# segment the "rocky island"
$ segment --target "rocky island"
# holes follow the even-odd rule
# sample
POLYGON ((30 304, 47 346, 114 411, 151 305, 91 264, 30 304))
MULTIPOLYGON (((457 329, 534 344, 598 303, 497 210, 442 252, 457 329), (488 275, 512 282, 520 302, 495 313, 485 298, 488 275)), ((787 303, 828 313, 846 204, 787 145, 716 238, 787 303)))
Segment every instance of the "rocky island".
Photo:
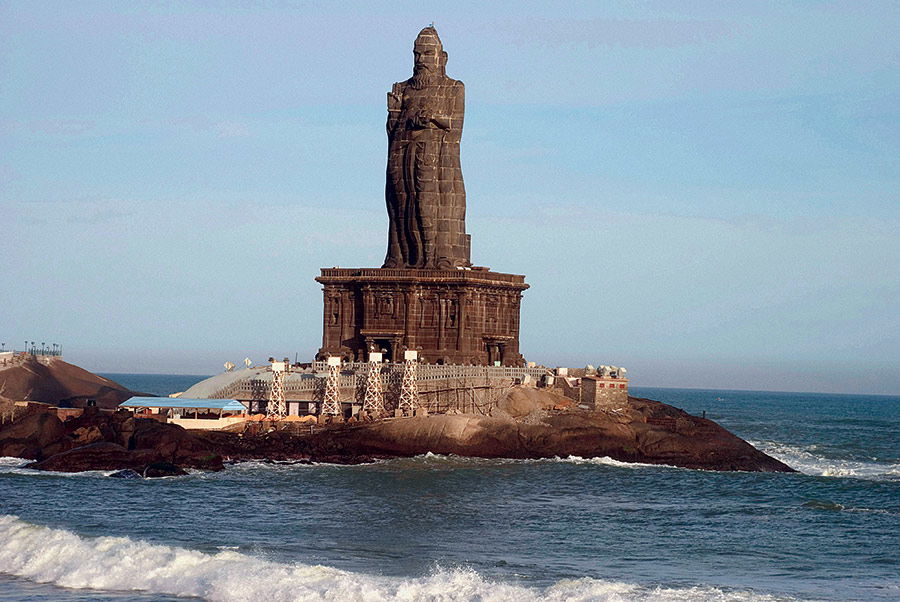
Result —
POLYGON ((186 469, 221 470, 227 462, 258 460, 317 462, 353 464, 429 453, 491 458, 609 457, 619 461, 669 465, 693 469, 786 472, 793 469, 759 451, 714 422, 656 401, 631 397, 617 408, 592 412, 576 406, 569 399, 553 391, 521 386, 510 389, 489 416, 459 413, 333 423, 314 427, 292 422, 247 421, 220 431, 189 430, 151 418, 142 418, 127 411, 86 407, 77 414, 48 405, 35 407, 0 426, 0 455, 35 460, 29 467, 48 471, 130 470, 141 476, 163 476, 183 474, 186 469))

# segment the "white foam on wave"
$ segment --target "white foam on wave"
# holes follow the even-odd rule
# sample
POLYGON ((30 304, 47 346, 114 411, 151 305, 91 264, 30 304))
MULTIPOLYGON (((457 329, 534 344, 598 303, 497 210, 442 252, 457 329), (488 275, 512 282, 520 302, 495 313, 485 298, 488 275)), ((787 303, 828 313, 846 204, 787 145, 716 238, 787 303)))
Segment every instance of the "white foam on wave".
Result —
POLYGON ((657 464, 619 461, 607 456, 602 457, 586 458, 571 455, 565 458, 555 458, 553 461, 576 464, 576 465, 589 464, 611 466, 621 468, 637 469, 648 468, 658 468, 679 469, 679 467, 665 464, 657 464))
POLYGON ((15 457, 7 457, 3 456, 5 457, 0 457, 0 468, 17 468, 23 466, 31 461, 26 459, 15 457))
POLYGON ((17 474, 33 476, 58 477, 72 477, 76 478, 81 477, 106 477, 115 472, 114 470, 99 470, 76 472, 66 472, 46 471, 24 468, 28 464, 32 462, 31 460, 14 457, 0 457, 0 474, 17 474))
POLYGON ((629 469, 660 468, 679 469, 670 465, 619 461, 608 456, 600 457, 585 458, 580 456, 570 455, 566 457, 556 457, 532 459, 496 458, 484 458, 428 453, 405 459, 384 460, 375 463, 381 464, 385 463, 409 461, 430 464, 475 465, 559 463, 579 465, 598 465, 629 469))
POLYGON ((576 602, 580 601, 641 602, 675 600, 700 602, 772 601, 786 598, 746 591, 724 590, 708 586, 680 588, 648 587, 616 581, 587 578, 561 581, 547 588, 541 589, 487 580, 472 569, 435 570, 431 575, 412 578, 383 577, 351 572, 318 565, 277 563, 229 550, 209 554, 183 548, 152 544, 123 537, 84 538, 66 530, 33 525, 9 515, 0 515, 0 571, 35 581, 69 588, 124 591, 142 591, 160 594, 201 597, 209 600, 225 602, 254 599, 276 602, 297 600, 378 602, 419 600, 449 602, 473 600, 499 602, 509 600, 526 602, 540 600, 576 602))
POLYGON ((632 469, 659 468, 678 469, 678 467, 668 465, 619 461, 607 456, 602 457, 586 458, 579 456, 556 457, 533 459, 467 457, 451 454, 437 454, 430 451, 413 457, 376 460, 370 463, 350 465, 341 464, 286 462, 244 461, 228 466, 228 469, 251 470, 273 470, 280 471, 296 469, 302 470, 317 467, 358 468, 389 466, 393 464, 438 467, 444 466, 448 468, 463 467, 490 466, 510 464, 531 464, 560 463, 580 465, 598 465, 632 469))
POLYGON ((795 446, 783 443, 770 441, 750 441, 753 446, 807 475, 830 477, 847 477, 877 480, 900 480, 900 464, 894 463, 868 462, 830 458, 817 453, 818 449, 815 445, 805 446, 795 446))

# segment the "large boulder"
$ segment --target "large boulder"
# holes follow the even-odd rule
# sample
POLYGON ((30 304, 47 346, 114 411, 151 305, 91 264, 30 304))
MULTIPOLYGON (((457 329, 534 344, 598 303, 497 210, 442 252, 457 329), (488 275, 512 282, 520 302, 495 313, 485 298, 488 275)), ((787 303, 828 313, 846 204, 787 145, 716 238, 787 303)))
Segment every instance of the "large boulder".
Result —
POLYGON ((141 474, 150 464, 163 461, 155 450, 141 450, 131 451, 120 445, 109 442, 98 442, 76 448, 57 454, 39 462, 27 465, 26 468, 62 472, 78 472, 90 470, 111 470, 132 469, 141 474))
POLYGON ((221 457, 214 448, 191 432, 177 425, 163 423, 150 419, 134 419, 132 433, 127 443, 128 449, 154 449, 163 460, 178 466, 210 470, 221 470, 223 466, 221 457))
POLYGON ((0 456, 7 456, 18 457, 35 460, 40 460, 68 449, 73 446, 64 425, 53 413, 46 412, 26 415, 10 423, 0 427, 0 456))
POLYGON ((514 418, 523 418, 535 412, 543 410, 550 410, 559 405, 571 405, 570 399, 561 394, 551 390, 528 387, 515 387, 499 400, 497 406, 498 411, 514 418))
POLYGON ((164 424, 151 419, 138 419, 123 411, 113 413, 87 407, 82 415, 61 422, 53 411, 30 414, 0 428, 0 455, 20 457, 39 461, 32 467, 37 469, 66 471, 131 469, 143 471, 150 466, 150 472, 158 476, 183 473, 182 468, 195 468, 209 470, 221 470, 223 466, 221 457, 214 448, 194 434, 176 425, 164 424))
POLYGON ((620 461, 663 464, 695 469, 782 472, 794 471, 789 466, 761 452, 712 421, 690 415, 678 409, 655 401, 631 398, 622 407, 610 412, 575 409, 546 410, 561 407, 554 394, 541 401, 537 398, 539 391, 530 395, 534 410, 522 416, 527 405, 519 398, 505 412, 518 414, 523 418, 515 421, 505 417, 462 415, 434 415, 366 423, 325 430, 304 439, 301 451, 314 459, 341 457, 394 457, 433 453, 481 457, 536 458, 578 456, 589 458, 607 456, 620 461))

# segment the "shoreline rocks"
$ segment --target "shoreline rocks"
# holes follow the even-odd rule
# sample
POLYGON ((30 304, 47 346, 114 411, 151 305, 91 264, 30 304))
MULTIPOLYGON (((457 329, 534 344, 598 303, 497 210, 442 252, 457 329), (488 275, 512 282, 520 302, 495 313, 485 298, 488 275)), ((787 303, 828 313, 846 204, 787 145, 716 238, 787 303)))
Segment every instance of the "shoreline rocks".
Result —
POLYGON ((521 399, 515 400, 516 415, 506 410, 502 401, 497 415, 444 414, 335 425, 303 436, 277 430, 262 433, 207 431, 196 434, 229 459, 244 460, 262 459, 279 460, 305 459, 321 462, 348 464, 431 453, 472 457, 526 459, 578 456, 587 458, 607 456, 619 461, 669 465, 694 469, 734 471, 795 472, 792 468, 760 451, 714 422, 652 400, 630 398, 624 407, 607 410, 591 411, 568 407, 560 410, 557 397, 538 391, 537 402, 530 407, 521 399))
POLYGON ((578 456, 586 458, 609 457, 618 461, 669 465, 693 469, 736 471, 795 472, 789 466, 763 453, 714 422, 650 399, 630 398, 619 407, 601 408, 595 411, 578 408, 554 391, 517 387, 499 402, 491 415, 445 414, 332 424, 309 432, 291 423, 246 422, 241 428, 228 431, 192 431, 151 419, 135 417, 128 411, 109 412, 90 407, 80 416, 61 421, 52 413, 30 414, 0 428, 0 454, 36 460, 28 468, 69 472, 88 470, 131 470, 142 476, 168 476, 184 473, 184 469, 222 470, 226 461, 259 460, 278 462, 318 462, 353 464, 431 453, 472 457, 526 459, 578 456))

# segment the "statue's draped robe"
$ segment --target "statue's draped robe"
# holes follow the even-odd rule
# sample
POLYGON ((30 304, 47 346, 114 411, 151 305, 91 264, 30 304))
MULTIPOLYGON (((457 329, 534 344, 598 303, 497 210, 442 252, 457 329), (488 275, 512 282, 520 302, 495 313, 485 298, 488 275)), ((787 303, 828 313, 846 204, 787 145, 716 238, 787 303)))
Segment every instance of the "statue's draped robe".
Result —
POLYGON ((449 269, 469 265, 469 239, 465 231, 465 192, 460 163, 460 144, 464 111, 464 84, 440 74, 434 82, 417 90, 410 81, 395 83, 392 94, 388 94, 388 117, 387 128, 389 141, 386 192, 386 202, 390 221, 388 249, 384 267, 449 269), (436 117, 446 128, 433 122, 424 123, 430 117, 436 117))

